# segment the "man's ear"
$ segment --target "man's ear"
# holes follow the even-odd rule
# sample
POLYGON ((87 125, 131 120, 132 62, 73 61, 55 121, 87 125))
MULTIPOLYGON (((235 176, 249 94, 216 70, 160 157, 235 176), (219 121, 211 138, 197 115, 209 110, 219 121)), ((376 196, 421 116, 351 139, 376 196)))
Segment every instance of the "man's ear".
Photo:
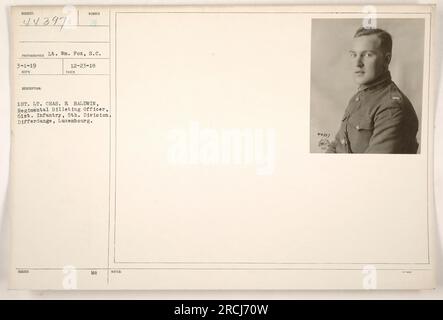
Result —
POLYGON ((388 67, 390 63, 392 54, 389 52, 385 54, 385 59, 384 63, 385 69, 388 69, 388 67))

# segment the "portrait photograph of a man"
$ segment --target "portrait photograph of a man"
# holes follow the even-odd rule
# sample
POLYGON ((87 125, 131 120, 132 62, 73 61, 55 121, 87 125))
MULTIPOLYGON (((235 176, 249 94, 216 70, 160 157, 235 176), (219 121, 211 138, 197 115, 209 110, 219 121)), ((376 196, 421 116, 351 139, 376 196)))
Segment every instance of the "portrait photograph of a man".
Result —
POLYGON ((311 97, 311 152, 334 153, 420 154, 420 123, 422 98, 424 23, 419 19, 379 19, 376 24, 364 25, 364 21, 355 19, 314 19, 312 23, 311 97))

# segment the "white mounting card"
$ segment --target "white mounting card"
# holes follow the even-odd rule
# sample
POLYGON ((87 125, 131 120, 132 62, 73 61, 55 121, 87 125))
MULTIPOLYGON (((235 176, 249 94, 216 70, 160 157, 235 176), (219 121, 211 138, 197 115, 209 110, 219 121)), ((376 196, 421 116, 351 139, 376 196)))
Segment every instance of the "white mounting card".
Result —
POLYGON ((10 287, 16 289, 428 289, 435 287, 433 171, 433 130, 435 95, 435 5, 379 6, 11 6, 11 161, 8 208, 12 221, 10 287))

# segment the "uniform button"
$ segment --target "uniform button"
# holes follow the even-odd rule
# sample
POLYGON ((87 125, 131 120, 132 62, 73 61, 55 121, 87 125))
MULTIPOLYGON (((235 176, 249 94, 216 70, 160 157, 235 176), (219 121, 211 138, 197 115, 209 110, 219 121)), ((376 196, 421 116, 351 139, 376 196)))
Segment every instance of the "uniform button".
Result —
POLYGON ((358 124, 356 127, 357 130, 360 130, 360 126, 358 124))
POLYGON ((345 139, 341 139, 341 144, 345 145, 346 144, 346 140, 345 139))
POLYGON ((358 95, 355 99, 355 101, 359 101, 360 99, 360 97, 358 95))

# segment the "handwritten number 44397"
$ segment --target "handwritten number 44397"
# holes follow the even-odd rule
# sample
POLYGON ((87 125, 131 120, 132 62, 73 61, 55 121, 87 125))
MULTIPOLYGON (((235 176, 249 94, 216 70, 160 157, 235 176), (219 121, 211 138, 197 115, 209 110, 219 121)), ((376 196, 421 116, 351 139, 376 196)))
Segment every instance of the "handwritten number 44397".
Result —
POLYGON ((65 25, 67 21, 67 17, 65 16, 53 16, 51 17, 44 17, 28 18, 23 20, 23 25, 26 26, 60 26, 61 30, 65 25))
POLYGON ((329 133, 327 133, 319 132, 316 134, 320 137, 324 138, 328 138, 332 135, 329 133))

